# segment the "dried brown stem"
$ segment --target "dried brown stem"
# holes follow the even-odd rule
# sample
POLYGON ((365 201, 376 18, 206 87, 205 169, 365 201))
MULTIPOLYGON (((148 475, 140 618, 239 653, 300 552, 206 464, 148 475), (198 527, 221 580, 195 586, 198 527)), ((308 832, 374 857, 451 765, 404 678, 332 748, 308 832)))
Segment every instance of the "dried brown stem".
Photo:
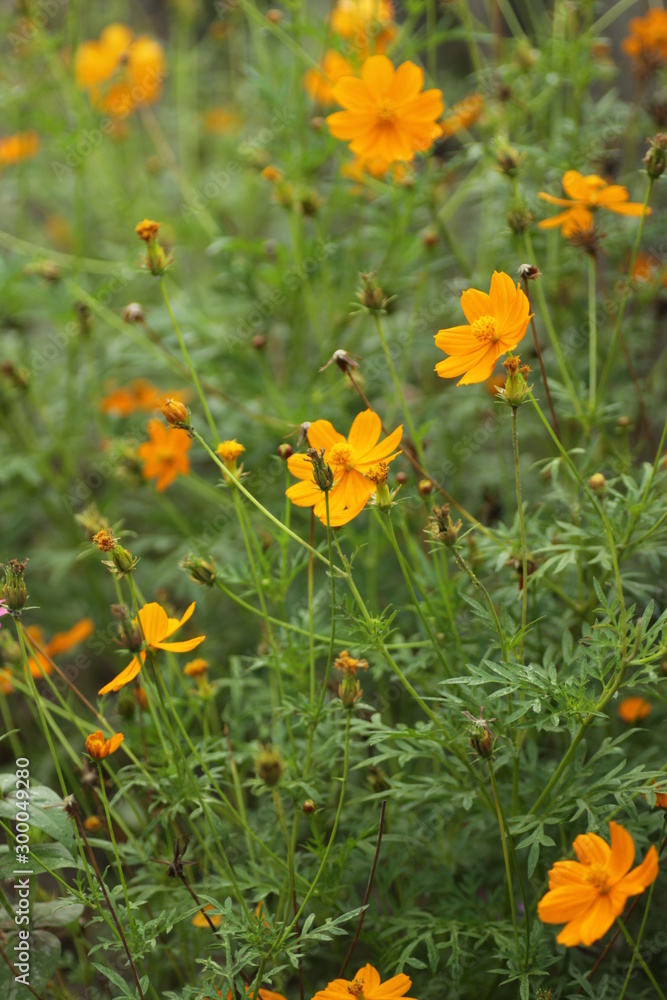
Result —
MULTIPOLYGON (((386 807, 387 802, 383 799, 381 807, 380 821, 376 846, 375 853, 367 886, 362 905, 366 908, 369 901, 376 869, 379 858, 384 826, 386 807)), ((339 973, 339 978, 342 978, 359 938, 367 911, 365 908, 360 917, 359 922, 354 937, 339 973)))

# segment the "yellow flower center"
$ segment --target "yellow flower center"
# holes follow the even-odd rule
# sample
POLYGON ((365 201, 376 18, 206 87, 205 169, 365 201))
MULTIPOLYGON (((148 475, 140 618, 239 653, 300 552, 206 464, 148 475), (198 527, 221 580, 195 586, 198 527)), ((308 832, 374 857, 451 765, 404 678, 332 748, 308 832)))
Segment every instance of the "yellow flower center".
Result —
POLYGON ((379 102, 376 107, 375 112, 378 123, 384 125, 393 124, 397 119, 396 105, 392 101, 384 100, 379 102))
POLYGON ((353 451, 347 442, 338 442, 332 447, 328 457, 329 463, 336 466, 343 466, 347 472, 352 470, 355 464, 353 451))
POLYGON ((599 864, 594 864, 589 866, 585 874, 585 880, 602 894, 606 894, 610 891, 611 887, 609 883, 609 875, 606 866, 599 864))
POLYGON ((491 315, 484 315, 473 321, 471 325, 472 332, 476 339, 483 343, 489 342, 494 343, 500 339, 500 333, 497 328, 496 318, 491 315))
POLYGON ((366 1000, 363 991, 363 979, 359 978, 355 978, 354 982, 348 983, 347 989, 350 994, 359 1000, 366 1000))

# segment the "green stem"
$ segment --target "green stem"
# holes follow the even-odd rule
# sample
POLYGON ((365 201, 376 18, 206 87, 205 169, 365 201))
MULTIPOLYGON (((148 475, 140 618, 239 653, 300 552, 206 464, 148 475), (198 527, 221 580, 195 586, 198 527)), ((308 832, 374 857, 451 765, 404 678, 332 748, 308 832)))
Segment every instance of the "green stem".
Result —
POLYGON ((597 393, 597 306, 596 301, 597 277, 595 263, 595 257, 591 254, 589 260, 588 301, 589 327, 589 407, 591 414, 595 413, 597 393))
MULTIPOLYGON (((640 946, 652 900, 653 893, 655 888, 656 880, 654 880, 650 886, 649 893, 640 928, 636 943, 623 987, 618 1000, 623 1000, 631 977, 635 962, 638 957, 638 950, 640 946)), ((667 815, 663 823, 661 833, 657 844, 662 844, 667 823, 667 815)))
POLYGON ((510 860, 506 839, 506 825, 499 796, 493 768, 490 760, 487 760, 487 764, 499 825, 507 883, 517 959, 519 965, 519 936, 510 860))
POLYGON ((458 552, 455 547, 451 549, 454 558, 460 569, 469 576, 473 584, 482 594, 486 601, 494 621, 500 644, 502 656, 505 661, 509 663, 509 649, 505 638, 503 629, 492 599, 488 591, 476 575, 472 569, 458 552))
POLYGON ((663 1000, 667 1000, 667 998, 644 960, 638 950, 638 944, 635 943, 620 916, 616 918, 616 922, 620 929, 626 941, 633 950, 633 960, 636 959, 648 978, 657 994, 663 1000))
POLYGON ((101 763, 98 759, 97 764, 99 779, 100 798, 101 798, 105 814, 107 825, 115 856, 117 868, 123 891, 129 922, 136 943, 136 929, 123 870, 123 866, 118 849, 112 819, 109 808, 104 782, 104 774, 101 763))
POLYGON ((520 530, 521 544, 522 576, 522 604, 521 631, 519 651, 519 660, 523 663, 524 645, 527 618, 527 601, 528 579, 526 533, 522 499, 517 419, 517 407, 512 407, 512 438, 514 458, 517 506, 520 530))
POLYGON ((199 379, 182 336, 179 325, 173 312, 167 292, 164 278, 160 276, 160 286, 163 298, 177 336, 182 353, 189 370, 198 395, 203 408, 216 445, 220 442, 216 427, 199 379))

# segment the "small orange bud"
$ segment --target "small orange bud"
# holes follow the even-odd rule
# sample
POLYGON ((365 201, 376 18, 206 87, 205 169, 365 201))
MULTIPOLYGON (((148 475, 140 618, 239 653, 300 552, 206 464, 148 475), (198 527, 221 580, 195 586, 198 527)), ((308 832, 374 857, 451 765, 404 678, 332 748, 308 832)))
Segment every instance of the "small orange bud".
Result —
POLYGON ((181 401, 168 398, 160 409, 167 422, 174 427, 182 427, 187 428, 190 424, 190 414, 188 409, 181 401))

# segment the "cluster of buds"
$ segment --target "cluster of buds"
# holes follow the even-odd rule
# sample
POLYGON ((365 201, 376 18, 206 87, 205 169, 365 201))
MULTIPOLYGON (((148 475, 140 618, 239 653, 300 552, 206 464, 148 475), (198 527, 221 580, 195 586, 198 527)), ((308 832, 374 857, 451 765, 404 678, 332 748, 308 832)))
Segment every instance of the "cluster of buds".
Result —
POLYGON ((2 593, 4 602, 10 613, 17 617, 25 606, 28 596, 24 575, 28 560, 22 562, 12 558, 3 568, 5 573, 5 581, 2 593))
POLYGON ((140 239, 146 244, 146 253, 143 259, 144 266, 153 276, 162 277, 173 261, 173 254, 167 253, 157 239, 160 223, 145 219, 136 226, 135 230, 140 239))
POLYGON ((495 719, 484 720, 483 715, 483 705, 480 709, 480 714, 479 718, 474 717, 467 711, 462 712, 471 722, 467 732, 469 743, 472 748, 479 757, 486 760, 493 757, 493 751, 495 735, 490 728, 489 722, 495 722, 495 719))
POLYGON ((331 468, 324 460, 324 449, 317 450, 310 447, 307 451, 307 456, 311 461, 313 468, 313 480, 318 487, 324 492, 330 491, 334 483, 334 474, 331 468))
POLYGON ((444 504, 441 506, 433 506, 429 514, 428 527, 425 529, 432 539, 437 540, 450 547, 456 544, 462 524, 460 518, 455 524, 451 517, 449 504, 444 504))
POLYGON ((180 401, 175 399, 167 398, 165 402, 161 407, 161 411, 165 419, 170 426, 183 429, 189 432, 191 431, 191 415, 189 409, 180 401))
POLYGON ((127 574, 132 572, 139 561, 139 557, 133 557, 131 553, 121 545, 115 537, 111 528, 103 528, 94 534, 92 540, 99 550, 110 554, 110 560, 103 560, 103 565, 107 566, 112 574, 119 580, 127 574))
POLYGON ((338 693, 341 700, 346 709, 350 710, 362 696, 363 692, 356 674, 360 669, 368 670, 368 662, 363 659, 358 659, 350 656, 347 650, 343 650, 335 660, 333 666, 342 675, 338 688, 338 693))
POLYGON ((214 586, 216 579, 216 569, 212 555, 206 559, 190 554, 181 563, 181 568, 185 569, 193 581, 203 586, 211 587, 214 586))
POLYGON ((529 365, 522 365, 519 356, 510 355, 502 362, 507 374, 506 381, 503 389, 497 389, 497 395, 515 409, 520 405, 527 401, 527 397, 532 387, 528 385, 526 379, 530 372, 529 365))
POLYGON ((653 180, 661 176, 664 171, 667 160, 667 133, 657 133, 653 138, 649 139, 650 147, 643 159, 648 176, 653 180))
POLYGON ((364 311, 379 313, 386 312, 388 306, 395 298, 395 296, 387 297, 376 281, 376 273, 361 273, 361 288, 357 293, 357 297, 364 311))
POLYGON ((285 768, 280 753, 277 749, 264 746, 258 755, 256 761, 256 772, 259 777, 267 787, 273 788, 279 783, 285 768))

